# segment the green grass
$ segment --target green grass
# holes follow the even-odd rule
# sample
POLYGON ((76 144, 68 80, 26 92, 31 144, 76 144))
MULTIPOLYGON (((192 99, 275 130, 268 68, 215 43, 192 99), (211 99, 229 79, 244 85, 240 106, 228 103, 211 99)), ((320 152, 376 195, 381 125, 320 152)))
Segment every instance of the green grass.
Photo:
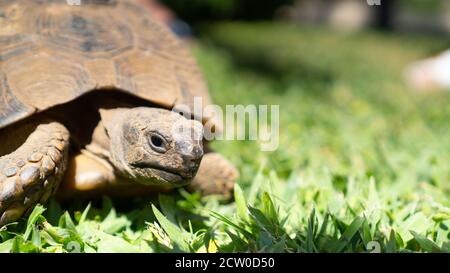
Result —
POLYGON ((280 147, 274 152, 261 152, 257 142, 215 142, 214 147, 236 164, 242 174, 235 192, 235 202, 225 204, 215 197, 203 197, 180 190, 171 195, 161 195, 156 199, 111 200, 106 198, 89 206, 82 201, 62 206, 52 201, 46 207, 38 206, 29 218, 0 230, 0 251, 29 252, 180 252, 232 252, 237 251, 260 252, 365 252, 369 251, 396 252, 450 252, 450 111, 450 92, 424 95, 412 93, 402 82, 402 69, 410 62, 437 52, 448 46, 448 41, 430 37, 414 37, 383 33, 337 34, 325 29, 301 28, 280 24, 251 24, 225 23, 205 28, 196 52, 217 104, 280 104, 280 147))

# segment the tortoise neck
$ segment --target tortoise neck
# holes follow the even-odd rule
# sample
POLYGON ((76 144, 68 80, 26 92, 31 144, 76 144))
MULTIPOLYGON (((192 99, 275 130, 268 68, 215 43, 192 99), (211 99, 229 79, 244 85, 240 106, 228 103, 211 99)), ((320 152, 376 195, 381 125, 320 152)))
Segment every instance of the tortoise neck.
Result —
POLYGON ((87 150, 94 155, 99 157, 105 159, 109 160, 110 152, 109 153, 110 145, 110 139, 106 131, 106 129, 102 121, 100 120, 94 130, 92 134, 91 142, 85 146, 86 151, 87 150))

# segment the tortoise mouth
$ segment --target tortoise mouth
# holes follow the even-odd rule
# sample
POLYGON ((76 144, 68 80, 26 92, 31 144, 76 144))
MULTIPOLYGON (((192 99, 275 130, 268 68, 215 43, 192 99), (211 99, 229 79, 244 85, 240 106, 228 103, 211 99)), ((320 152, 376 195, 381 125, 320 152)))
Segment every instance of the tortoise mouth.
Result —
POLYGON ((171 172, 164 170, 156 169, 152 169, 152 171, 154 174, 172 185, 177 186, 183 186, 189 183, 190 182, 190 178, 188 178, 184 177, 179 174, 171 172))
MULTIPOLYGON (((197 169, 188 171, 188 172, 176 170, 172 168, 168 168, 160 166, 147 162, 141 162, 139 163, 133 164, 133 167, 137 168, 145 172, 150 174, 149 176, 157 178, 158 182, 155 184, 158 184, 162 182, 166 182, 171 185, 176 187, 185 185, 189 184, 193 177, 195 176, 197 169)), ((154 184, 156 183, 150 179, 144 179, 143 184, 154 184)))

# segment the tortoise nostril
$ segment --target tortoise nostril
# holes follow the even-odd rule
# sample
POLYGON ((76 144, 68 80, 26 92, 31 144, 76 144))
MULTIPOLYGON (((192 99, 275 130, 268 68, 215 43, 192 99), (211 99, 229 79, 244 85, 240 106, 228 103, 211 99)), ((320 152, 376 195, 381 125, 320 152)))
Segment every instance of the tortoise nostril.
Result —
POLYGON ((193 149, 193 152, 191 160, 191 166, 194 168, 198 168, 200 164, 201 160, 203 157, 203 149, 199 147, 197 147, 193 149))
POLYGON ((203 151, 202 147, 196 146, 192 148, 192 150, 187 154, 183 154, 182 156, 185 162, 191 167, 198 167, 199 163, 203 156, 203 151))
POLYGON ((201 147, 197 146, 195 146, 192 151, 192 156, 195 160, 200 159, 203 155, 203 149, 201 147))

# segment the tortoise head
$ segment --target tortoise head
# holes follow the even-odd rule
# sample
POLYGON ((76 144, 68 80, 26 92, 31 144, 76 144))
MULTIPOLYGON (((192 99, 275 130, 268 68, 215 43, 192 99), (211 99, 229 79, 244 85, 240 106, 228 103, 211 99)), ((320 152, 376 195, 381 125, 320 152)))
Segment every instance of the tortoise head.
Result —
POLYGON ((181 115, 172 111, 157 108, 137 107, 139 108, 107 110, 108 114, 102 113, 102 119, 110 139, 110 158, 113 165, 120 174, 143 184, 167 186, 180 186, 189 183, 198 170, 203 154, 202 140, 203 136, 203 128, 200 122, 187 119, 181 115))

